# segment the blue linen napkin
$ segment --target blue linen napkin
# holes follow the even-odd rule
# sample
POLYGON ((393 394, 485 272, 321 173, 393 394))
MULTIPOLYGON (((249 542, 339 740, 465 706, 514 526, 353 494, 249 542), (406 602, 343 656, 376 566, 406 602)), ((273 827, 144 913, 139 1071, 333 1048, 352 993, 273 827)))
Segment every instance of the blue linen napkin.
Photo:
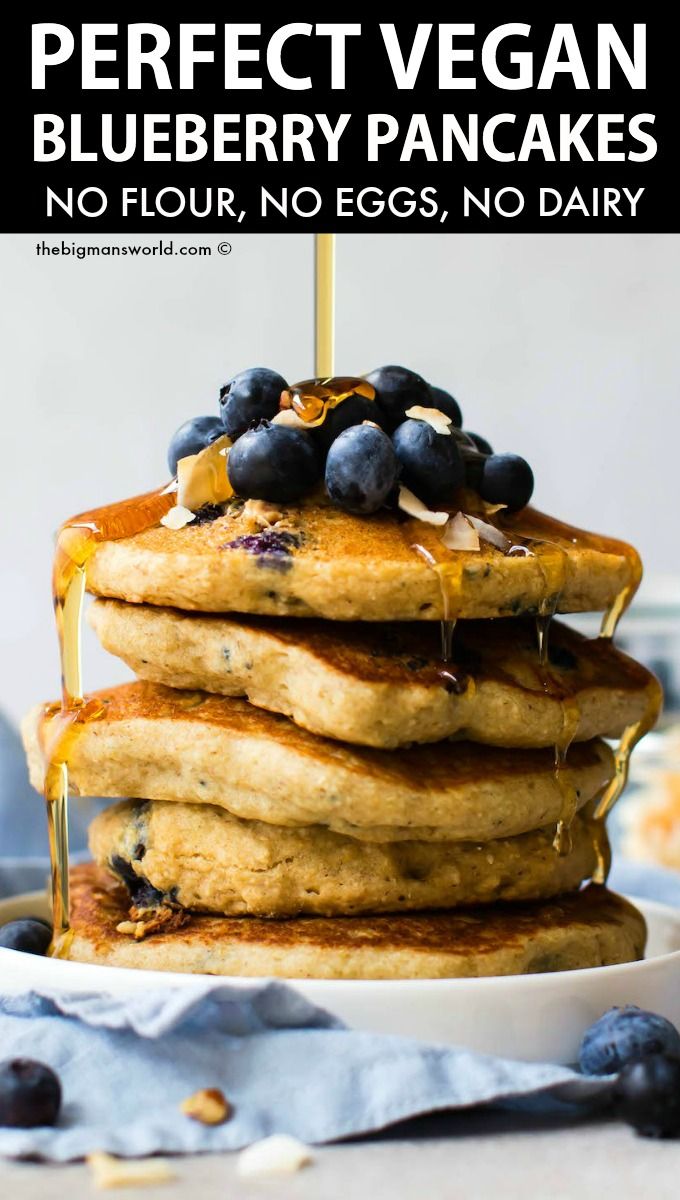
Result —
MULTIPOLYGON (((32 1130, 0 1129, 0 1155, 67 1161, 100 1149, 124 1156, 142 1156, 161 1151, 182 1153, 236 1149, 273 1132, 289 1133, 313 1144, 367 1133, 424 1113, 489 1104, 542 1112, 577 1105, 594 1105, 606 1094, 607 1080, 589 1080, 564 1067, 498 1059, 456 1048, 350 1030, 285 984, 267 982, 247 988, 198 981, 180 990, 135 994, 128 997, 41 995, 0 998, 0 1058, 31 1057, 50 1063, 62 1079, 64 1103, 58 1127, 32 1130), (207 1127, 189 1119, 179 1111, 180 1101, 203 1087, 220 1087, 234 1106, 234 1117, 223 1126, 207 1127)), ((41 800, 29 786, 18 736, 0 716, 0 896, 44 888, 48 870, 41 800)), ((680 906, 680 874, 621 863, 612 871, 612 888, 680 906)), ((84 856, 85 829, 94 812, 82 810, 72 805, 71 838, 74 860, 84 856)))
POLYGON ((349 1030, 283 983, 267 982, 242 989, 211 983, 126 997, 41 995, 0 998, 0 1042, 3 1057, 32 1056, 53 1066, 63 1085, 63 1112, 57 1128, 0 1129, 0 1155, 11 1157, 35 1156, 66 1162, 100 1149, 122 1156, 144 1156, 157 1152, 190 1153, 236 1149, 272 1133, 288 1133, 314 1145, 373 1131, 418 1114, 530 1098, 573 1104, 595 1104, 607 1091, 607 1080, 583 1078, 566 1067, 503 1060, 449 1047, 349 1030), (208 1127, 188 1118, 178 1109, 181 1101, 203 1087, 220 1087, 234 1107, 234 1116, 224 1125, 208 1127))

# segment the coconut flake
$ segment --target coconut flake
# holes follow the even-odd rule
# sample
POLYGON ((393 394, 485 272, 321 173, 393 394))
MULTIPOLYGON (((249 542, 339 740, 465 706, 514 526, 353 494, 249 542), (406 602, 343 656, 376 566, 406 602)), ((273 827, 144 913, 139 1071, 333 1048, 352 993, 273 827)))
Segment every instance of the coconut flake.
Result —
POLYGON ((438 526, 445 525, 449 517, 448 512, 432 511, 406 487, 402 485, 399 489, 398 507, 409 515, 426 523, 438 526))
POLYGON ((482 539, 505 553, 511 547, 511 542, 502 532, 492 525, 484 521, 480 518, 469 514, 465 514, 467 520, 471 522, 482 539))
POLYGON ((309 429, 309 424, 302 419, 292 408, 286 408, 280 410, 272 419, 271 423, 285 427, 300 430, 305 430, 309 429))
POLYGON ((309 1147, 292 1136, 281 1134, 275 1134, 253 1143, 240 1153, 236 1165, 236 1174, 242 1178, 250 1178, 293 1173, 313 1161, 313 1155, 309 1147))
POLYGON ((228 478, 226 456, 232 444, 231 440, 225 433, 198 453, 181 459, 178 463, 177 471, 178 485, 178 502, 194 512, 208 504, 220 504, 233 497, 233 490, 228 478))
POLYGON ((102 1151, 97 1151, 87 1155, 86 1160, 91 1170, 94 1186, 98 1189, 153 1186, 177 1179, 167 1160, 157 1157, 135 1160, 121 1159, 102 1151))
POLYGON ((467 516, 461 512, 449 519, 441 538, 442 543, 449 549, 463 551, 480 551, 479 535, 476 529, 467 516))
POLYGON ((435 408, 427 407, 416 405, 405 411, 406 417, 423 421, 428 424, 438 433, 443 435, 450 436, 451 432, 452 418, 440 410, 435 408))
POLYGON ((195 513, 183 506, 178 504, 171 508, 161 519, 161 524, 166 527, 172 530, 178 530, 184 527, 195 519, 195 513))

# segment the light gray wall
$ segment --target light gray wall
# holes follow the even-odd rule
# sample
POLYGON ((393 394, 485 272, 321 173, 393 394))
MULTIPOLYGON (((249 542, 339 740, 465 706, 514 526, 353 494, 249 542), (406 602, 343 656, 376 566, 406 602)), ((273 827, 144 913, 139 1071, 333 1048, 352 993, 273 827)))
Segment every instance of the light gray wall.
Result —
MULTIPOLYGON (((341 236, 338 248, 338 372, 361 373, 389 360, 412 366, 459 396, 469 427, 487 435, 497 448, 517 450, 535 466, 538 505, 582 525, 625 537, 641 548, 650 579, 680 571, 678 480, 680 472, 680 354, 678 348, 680 238, 648 236, 368 236, 341 236)), ((0 238, 2 436, 0 554, 0 706, 17 717, 30 703, 56 694, 59 676, 50 605, 51 537, 60 520, 78 510, 153 487, 164 478, 166 442, 181 419, 213 408, 219 383, 246 365, 270 364, 292 380, 312 374, 312 237, 236 235, 230 257, 217 256, 218 236, 175 237, 175 246, 203 243, 214 247, 211 258, 37 258, 34 236, 0 238)), ((104 656, 87 634, 85 660, 86 686, 102 686, 124 677, 123 667, 104 656)), ((158 237, 107 238, 97 235, 100 243, 157 242, 158 237)))

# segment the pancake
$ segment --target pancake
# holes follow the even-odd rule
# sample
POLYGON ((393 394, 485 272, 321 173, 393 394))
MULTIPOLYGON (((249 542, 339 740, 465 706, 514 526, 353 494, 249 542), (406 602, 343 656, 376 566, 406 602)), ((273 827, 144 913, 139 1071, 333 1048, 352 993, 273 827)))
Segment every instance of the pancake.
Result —
POLYGON ((245 696, 253 705, 284 714, 309 731, 348 742, 386 749, 455 736, 492 745, 526 747, 554 746, 564 733, 564 696, 578 707, 577 742, 600 736, 618 738, 626 727, 640 720, 660 689, 652 675, 604 639, 590 641, 555 621, 549 627, 549 663, 540 667, 534 621, 520 619, 457 623, 448 676, 441 673, 439 630, 419 623, 385 625, 202 615, 111 600, 98 600, 89 609, 89 619, 105 649, 123 659, 140 678, 176 688, 199 689, 230 696, 245 696))
MULTIPOLYGON (((596 796, 613 776, 613 754, 604 742, 594 741, 572 745, 561 779, 556 779, 553 751, 481 747, 468 742, 438 744, 390 752, 349 746, 311 735, 283 717, 260 710, 243 701, 137 682, 92 694, 101 703, 101 717, 82 726, 69 751, 69 776, 73 789, 83 796, 150 799, 215 804, 245 819, 290 826, 325 825, 336 831, 369 840, 481 840, 511 836, 555 823, 573 790, 579 808, 596 796)), ((43 788, 41 741, 49 731, 49 717, 41 706, 26 717, 23 730, 33 786, 43 788)))
POLYGON ((277 507, 281 517, 272 528, 259 529, 247 505, 232 503, 225 514, 174 530, 160 526, 118 541, 103 541, 87 564, 87 587, 97 595, 192 610, 375 621, 512 616, 557 610, 561 612, 605 610, 635 591, 642 573, 638 554, 624 543, 575 529, 528 508, 516 515, 492 517, 519 551, 509 555, 482 541, 479 552, 446 550, 441 541, 441 528, 388 511, 369 517, 354 516, 324 503, 277 507), (442 566, 438 572, 423 558, 422 550, 442 566), (442 571, 448 582, 442 589, 442 571))
POLYGON ((344 979, 385 979, 482 977, 587 968, 631 961, 642 958, 646 936, 644 919, 632 905, 603 888, 592 885, 582 891, 551 902, 413 915, 326 918, 304 917, 275 921, 251 917, 194 916, 183 927, 160 929, 140 942, 116 927, 127 920, 128 895, 107 872, 89 863, 71 871, 72 936, 61 956, 76 961, 122 967, 235 976, 344 979))
POLYGON ((361 842, 316 825, 297 830, 237 818, 213 805, 124 801, 101 812, 90 825, 89 842, 94 860, 116 873, 128 887, 133 903, 144 908, 151 893, 155 903, 170 902, 187 909, 231 915, 292 916, 301 913, 332 915, 454 907, 498 901, 543 899, 577 889, 593 873, 597 858, 589 820, 577 815, 571 827, 571 851, 560 857, 553 848, 554 827, 512 838, 480 843, 458 843, 405 841, 381 844, 361 842))

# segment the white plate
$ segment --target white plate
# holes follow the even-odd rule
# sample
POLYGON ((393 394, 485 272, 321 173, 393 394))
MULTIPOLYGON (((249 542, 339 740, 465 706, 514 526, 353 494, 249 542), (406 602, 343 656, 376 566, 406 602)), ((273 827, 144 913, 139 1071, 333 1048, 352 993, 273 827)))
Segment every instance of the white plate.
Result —
MULTIPOLYGON (((646 958, 640 962, 570 972, 460 980, 350 981, 294 980, 290 983, 309 1000, 333 1012, 351 1027, 464 1046, 482 1052, 532 1061, 575 1062, 583 1031, 612 1005, 634 1004, 662 1014, 680 1026, 680 911, 654 902, 632 898, 648 922, 649 938, 646 958)), ((0 989, 4 994, 43 989, 121 994, 140 989, 178 987, 201 978, 241 986, 254 981, 232 977, 212 977, 107 967, 61 961, 0 949, 0 989)), ((0 924, 24 915, 48 916, 47 901, 42 893, 31 893, 0 902, 0 924)))

